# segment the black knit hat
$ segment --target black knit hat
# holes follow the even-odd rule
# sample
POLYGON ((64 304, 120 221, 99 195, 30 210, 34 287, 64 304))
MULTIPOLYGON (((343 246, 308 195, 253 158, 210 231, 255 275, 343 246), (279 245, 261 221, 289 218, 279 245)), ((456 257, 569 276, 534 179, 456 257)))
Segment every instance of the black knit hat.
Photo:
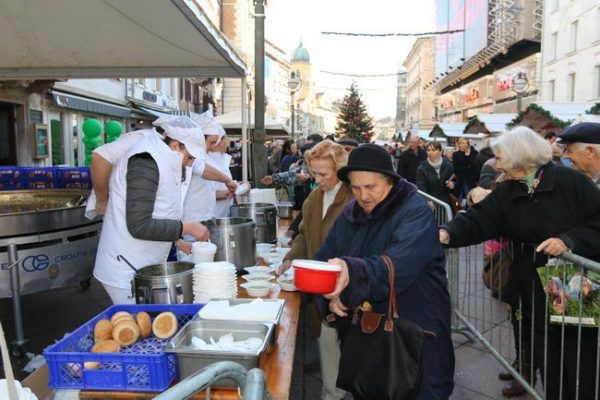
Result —
POLYGON ((378 172, 399 180, 400 176, 394 171, 390 155, 383 147, 375 144, 364 144, 350 152, 347 165, 337 171, 337 175, 340 180, 347 182, 349 181, 348 176, 349 172, 356 171, 361 171, 378 172))

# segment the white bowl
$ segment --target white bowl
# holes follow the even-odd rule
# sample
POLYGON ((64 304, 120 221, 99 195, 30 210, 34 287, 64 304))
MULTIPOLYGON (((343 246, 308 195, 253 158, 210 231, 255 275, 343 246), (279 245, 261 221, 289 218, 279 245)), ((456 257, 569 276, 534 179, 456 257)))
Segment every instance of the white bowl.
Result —
POLYGON ((248 282, 240 284, 241 287, 245 288, 249 295, 254 297, 258 297, 267 296, 274 284, 270 282, 265 281, 263 282, 248 282))
POLYGON ((245 194, 245 192, 249 191, 251 187, 250 183, 248 182, 241 182, 240 184, 239 182, 235 193, 235 195, 239 196, 245 194))
POLYGON ((267 282, 271 280, 275 279, 275 276, 267 273, 261 273, 258 272, 254 273, 250 273, 242 276, 242 278, 246 280, 248 282, 267 282))
POLYGON ((279 255, 281 255, 285 256, 290 250, 290 248, 279 247, 275 247, 277 248, 273 249, 273 252, 279 255))
POLYGON ((296 291, 297 289, 294 285, 294 281, 293 276, 286 275, 282 275, 277 278, 277 282, 283 291, 296 291))
POLYGON ((269 243, 268 243, 258 242, 260 243, 256 243, 256 252, 259 253, 267 253, 271 251, 274 247, 274 245, 269 243))
POLYGON ((245 267, 244 270, 246 270, 249 274, 256 273, 264 273, 271 274, 275 272, 275 269, 271 266, 251 266, 249 267, 245 267))

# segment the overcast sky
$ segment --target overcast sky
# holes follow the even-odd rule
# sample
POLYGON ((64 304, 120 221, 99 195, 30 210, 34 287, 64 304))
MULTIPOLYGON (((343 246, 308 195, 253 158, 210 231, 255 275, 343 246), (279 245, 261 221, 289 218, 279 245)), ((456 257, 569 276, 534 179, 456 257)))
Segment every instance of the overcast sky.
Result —
MULTIPOLYGON (((404 60, 416 38, 412 37, 372 38, 363 38, 323 35, 320 31, 329 31, 369 33, 421 32, 434 30, 435 22, 435 0, 268 0, 265 24, 266 37, 289 55, 297 46, 301 37, 310 55, 316 82, 320 90, 327 92, 333 98, 342 98, 351 83, 352 78, 331 76, 318 71, 330 71, 351 74, 382 74, 395 73, 404 60)), ((374 118, 379 119, 387 116, 395 117, 396 97, 396 76, 383 78, 355 78, 370 113, 374 118)))

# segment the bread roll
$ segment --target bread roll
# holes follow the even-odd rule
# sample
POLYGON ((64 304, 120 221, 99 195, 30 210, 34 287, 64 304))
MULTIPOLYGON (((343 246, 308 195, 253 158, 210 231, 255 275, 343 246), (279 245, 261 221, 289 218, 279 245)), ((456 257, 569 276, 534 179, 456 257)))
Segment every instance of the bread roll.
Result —
POLYGON ((114 326, 113 331, 113 339, 118 342, 122 346, 128 346, 136 342, 140 335, 140 329, 134 321, 130 320, 123 320, 114 326))
POLYGON ((136 321, 140 329, 140 337, 143 338, 149 337, 152 331, 152 326, 151 319, 148 313, 144 312, 140 312, 136 314, 136 321))
POLYGON ((129 315, 126 316, 122 315, 114 319, 113 326, 113 330, 115 325, 116 326, 119 322, 124 321, 134 321, 133 317, 129 315))
POLYGON ((164 339, 169 338, 175 334, 178 328, 178 322, 176 316, 171 312, 163 312, 156 317, 152 324, 152 330, 154 334, 157 338, 164 339))
POLYGON ((116 353, 120 351, 120 345, 117 341, 113 340, 101 340, 92 346, 91 351, 91 352, 98 353, 116 353))
MULTIPOLYGON (((92 370, 99 369, 100 367, 100 362, 84 362, 84 369, 88 370, 92 370)), ((81 375, 81 370, 80 373, 81 375)), ((80 374, 79 376, 81 376, 80 374)))
POLYGON ((104 340, 108 340, 112 339, 112 332, 113 326, 111 322, 107 319, 102 319, 95 325, 94 330, 94 337, 95 341, 104 340))
POLYGON ((115 323, 115 319, 121 316, 127 316, 131 317, 131 314, 127 313, 129 312, 122 311, 118 311, 120 312, 117 312, 111 316, 111 322, 113 325, 114 327, 115 323))

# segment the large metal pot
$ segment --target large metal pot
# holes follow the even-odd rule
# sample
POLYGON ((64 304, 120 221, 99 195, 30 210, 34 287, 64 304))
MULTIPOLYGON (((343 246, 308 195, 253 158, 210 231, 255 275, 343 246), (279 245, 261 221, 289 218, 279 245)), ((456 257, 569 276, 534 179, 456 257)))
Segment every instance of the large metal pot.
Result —
POLYGON ((220 218, 204 221, 201 223, 206 226, 210 232, 210 241, 217 246, 217 251, 215 255, 215 261, 227 261, 233 263, 238 271, 246 267, 256 265, 256 255, 255 224, 253 220, 249 218, 220 218))
POLYGON ((137 304, 170 304, 193 303, 193 274, 194 264, 189 262, 165 262, 163 263, 146 266, 138 270, 133 279, 133 292, 137 304))
POLYGON ((293 207, 294 203, 289 201, 281 201, 277 203, 277 205, 279 218, 285 219, 289 219, 293 217, 293 207))
POLYGON ((277 208, 274 204, 268 203, 242 203, 230 206, 230 213, 231 217, 239 217, 252 218, 256 225, 256 241, 261 242, 275 243, 277 240, 277 208))

